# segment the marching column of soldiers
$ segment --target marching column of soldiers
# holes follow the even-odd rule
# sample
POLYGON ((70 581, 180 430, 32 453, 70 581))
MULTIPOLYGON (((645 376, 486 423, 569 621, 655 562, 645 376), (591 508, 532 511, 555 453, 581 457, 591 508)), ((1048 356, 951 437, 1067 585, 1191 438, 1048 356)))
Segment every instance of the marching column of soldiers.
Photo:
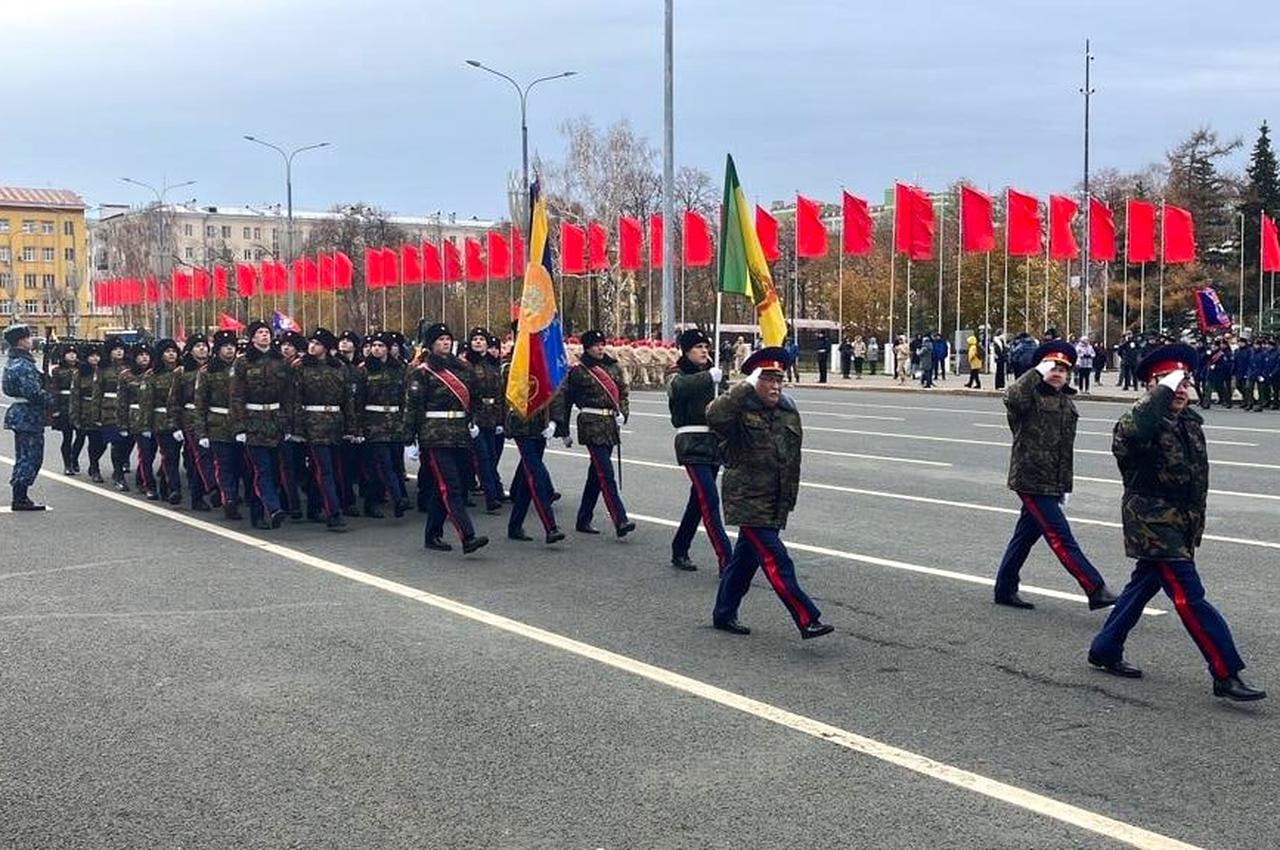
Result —
MULTIPOLYGON (((253 527, 267 531, 304 517, 341 533, 347 516, 384 517, 384 504, 401 518, 411 505, 405 482, 405 456, 418 461, 418 508, 426 513, 424 547, 447 553, 446 524, 454 530, 466 555, 487 545, 468 515, 473 490, 484 494, 486 512, 498 514, 509 501, 508 540, 531 541, 523 525, 532 507, 550 546, 564 539, 553 504, 560 498, 542 459, 550 439, 572 446, 568 418, 577 409, 577 433, 589 460, 574 530, 593 536, 595 507, 601 501, 619 539, 633 532, 611 461, 630 415, 628 382, 646 366, 594 329, 568 343, 577 360, 551 403, 525 419, 506 408, 503 348, 486 328, 472 328, 457 357, 453 333, 442 323, 420 326, 418 354, 400 333, 336 336, 325 328, 275 337, 266 322, 254 321, 241 341, 234 332, 129 345, 118 339, 56 346, 50 371, 36 368, 31 329, 15 324, 3 332, 10 349, 2 385, 10 403, 3 422, 15 439, 11 510, 44 511, 29 495, 43 462, 45 427, 59 431, 64 475, 75 476, 86 444, 90 480, 105 483, 100 462, 109 450, 112 487, 176 506, 182 503, 182 466, 193 511, 221 508, 226 521, 242 521, 246 502, 253 527), (509 493, 496 465, 506 438, 520 455, 509 493)), ((1259 349, 1151 344, 1124 371, 1145 392, 1114 426, 1112 449, 1123 479, 1122 517, 1126 554, 1137 562, 1127 585, 1116 596, 1076 543, 1064 513, 1071 491, 1076 414, 1068 376, 1077 354, 1072 346, 1050 340, 1035 350, 1032 366, 1007 389, 1004 399, 1013 436, 1008 483, 1022 501, 1022 512, 995 580, 995 603, 1024 611, 1035 607, 1018 594, 1019 571, 1028 553, 1041 537, 1087 594, 1090 609, 1112 609, 1087 654, 1088 663, 1110 675, 1139 679, 1143 672, 1124 658, 1124 643, 1150 599, 1163 589, 1209 668, 1213 695, 1240 702, 1267 696, 1240 678, 1245 666, 1224 617, 1207 600, 1194 557, 1205 529, 1209 466, 1202 418, 1190 405, 1192 380, 1217 387, 1234 379, 1251 407, 1277 404, 1274 345, 1262 338, 1259 349)), ((665 376, 677 459, 692 482, 686 508, 671 545, 673 568, 695 571, 689 547, 699 524, 707 533, 721 573, 710 622, 716 630, 749 636, 738 610, 756 572, 761 569, 805 640, 833 632, 801 585, 782 535, 798 496, 803 435, 800 410, 780 388, 793 357, 784 347, 764 347, 743 360, 740 380, 728 388, 705 333, 684 332, 665 376), (724 523, 739 528, 732 545, 724 523)))

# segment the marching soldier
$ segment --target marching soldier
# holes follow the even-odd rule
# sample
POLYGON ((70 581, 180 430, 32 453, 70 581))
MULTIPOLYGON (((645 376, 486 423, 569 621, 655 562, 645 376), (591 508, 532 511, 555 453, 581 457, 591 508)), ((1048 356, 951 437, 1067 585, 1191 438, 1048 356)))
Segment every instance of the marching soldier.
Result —
POLYGON ((706 419, 706 408, 715 397, 722 377, 722 370, 713 364, 709 337, 699 329, 690 329, 681 334, 678 340, 682 353, 668 384, 668 398, 672 424, 676 427, 675 448, 677 462, 682 465, 691 481, 691 489, 683 516, 672 543, 672 567, 691 572, 697 568, 689 557, 689 549, 701 520, 717 558, 719 571, 723 572, 728 562, 732 548, 722 521, 717 483, 721 460, 717 436, 711 432, 706 419))
POLYGON ((128 348, 122 339, 113 336, 106 339, 103 349, 106 363, 100 365, 94 404, 98 409, 102 424, 102 433, 109 444, 112 469, 112 482, 115 488, 122 492, 130 491, 125 477, 133 441, 129 435, 127 418, 119 416, 118 402, 123 375, 128 371, 126 356, 128 348))
POLYGON ((337 486, 336 467, 339 462, 338 451, 344 443, 354 446, 359 442, 358 427, 349 386, 348 366, 330 354, 336 344, 333 334, 325 328, 318 328, 307 337, 307 353, 294 365, 295 379, 292 422, 296 434, 286 434, 286 441, 305 440, 311 471, 309 505, 310 513, 319 505, 329 530, 340 531, 345 524, 337 486))
POLYGON ((628 390, 617 363, 605 353, 605 337, 599 330, 589 330, 582 336, 582 351, 578 363, 570 370, 565 386, 565 416, 569 415, 576 404, 579 410, 577 422, 578 440, 589 452, 589 466, 575 527, 580 534, 600 534, 591 524, 597 499, 602 497, 619 539, 635 530, 635 524, 629 520, 618 490, 611 461, 614 446, 620 445, 621 428, 629 416, 628 390))
POLYGON ((181 375, 178 384, 177 413, 191 502, 191 508, 196 511, 205 512, 222 504, 213 469, 212 454, 209 446, 200 444, 196 435, 196 408, 195 389, 201 373, 209 363, 209 343, 202 334, 189 337, 184 347, 181 375))
POLYGON ((4 330, 4 340, 10 346, 1 384, 6 395, 10 397, 10 404, 4 415, 4 428, 14 432, 15 460, 10 481, 12 490, 11 509, 16 512, 44 511, 46 506, 32 501, 29 496, 29 489, 34 483, 43 462, 45 417, 51 401, 32 353, 34 342, 31 329, 24 325, 12 325, 4 330))
POLYGON ((259 320, 248 325, 249 344, 244 353, 234 363, 230 371, 229 415, 231 432, 235 441, 244 445, 252 489, 250 515, 253 526, 260 529, 279 528, 287 515, 281 506, 276 475, 280 444, 290 431, 292 375, 280 352, 273 347, 270 325, 259 320))
POLYGON ((726 522, 739 526, 739 537, 721 578, 712 618, 714 628, 735 634, 748 635, 751 630, 738 621, 738 609, 758 568, 763 567, 767 579, 791 615, 804 640, 831 633, 835 628, 820 621, 820 611, 798 584, 791 558, 779 535, 795 505, 799 487, 802 439, 801 416, 791 399, 782 394, 782 383, 791 355, 781 347, 765 347, 746 358, 741 367, 747 378, 713 401, 706 411, 706 422, 722 441, 726 469, 723 485, 726 522))
MULTIPOLYGON (((347 516, 359 516, 357 505, 357 488, 363 493, 368 488, 362 478, 362 448, 354 442, 341 442, 336 450, 335 472, 343 513, 347 516)), ((356 384, 356 369, 362 361, 363 341, 361 335, 352 330, 345 330, 336 339, 337 358, 344 367, 347 388, 353 404, 356 384)))
POLYGON ((485 496, 487 514, 497 513, 501 508, 503 496, 502 486, 498 478, 496 445, 501 439, 499 432, 503 425, 503 408, 502 399, 504 388, 500 363, 489 355, 489 333, 485 328, 475 327, 469 333, 469 345, 463 356, 471 369, 470 384, 472 390, 471 403, 472 422, 479 432, 472 442, 481 486, 485 496))
POLYGON ((78 460, 81 445, 87 438, 88 446, 88 466, 90 479, 96 483, 104 483, 100 468, 100 460, 106 450, 99 393, 99 372, 101 361, 101 348, 95 343, 85 345, 73 383, 71 420, 78 434, 73 449, 73 459, 78 460))
POLYGON ((134 471, 135 484, 148 500, 155 501, 159 499, 155 475, 156 444, 151 423, 151 411, 143 412, 143 400, 150 395, 150 386, 152 357, 150 348, 142 341, 133 345, 130 351, 130 368, 121 374, 117 403, 118 417, 122 432, 131 438, 137 449, 137 463, 134 471))
POLYGON ((72 418, 73 383, 78 369, 78 352, 74 344, 67 342, 56 345, 53 353, 57 363, 50 372, 50 387, 55 396, 51 419, 51 427, 61 433, 60 451, 64 465, 64 474, 70 476, 77 474, 79 470, 78 453, 74 452, 75 430, 72 418))
MULTIPOLYGON (((307 455, 305 444, 298 440, 285 440, 280 446, 280 461, 278 467, 278 482, 283 506, 292 519, 302 519, 304 515, 301 501, 300 488, 305 487, 308 480, 307 455)), ((277 338, 277 347, 286 363, 292 367, 298 365, 308 346, 307 338, 297 331, 286 331, 277 338)), ((319 511, 314 508, 310 519, 319 520, 319 511)))
POLYGON ((1034 368, 1028 369, 1006 389, 1004 399, 1013 440, 1008 473, 1008 488, 1018 493, 1022 506, 1020 516, 999 568, 994 587, 995 604, 1030 610, 1035 606, 1018 595, 1020 571, 1035 541, 1043 537, 1065 568, 1087 593, 1090 611, 1114 604, 1115 598, 1077 543, 1063 511, 1073 488, 1073 459, 1078 413, 1070 396, 1077 392, 1068 384, 1076 358, 1076 349, 1065 341, 1054 339, 1040 344, 1033 356, 1034 368))
POLYGON ((404 432, 418 443, 422 464, 428 471, 420 480, 420 485, 430 482, 424 547, 437 551, 452 551, 452 546, 442 540, 445 518, 453 524, 460 538, 464 554, 471 553, 488 544, 488 537, 476 535, 465 505, 465 485, 472 441, 480 432, 470 421, 471 400, 470 371, 467 364, 452 355, 453 336, 446 325, 437 323, 425 328, 423 340, 428 350, 421 363, 414 368, 407 379, 404 432))
POLYGON ((543 460, 547 442, 554 437, 562 439, 566 448, 573 444, 567 428, 567 414, 563 408, 563 393, 557 393, 547 405, 531 414, 528 419, 522 419, 513 411, 507 411, 505 432, 515 443, 520 459, 514 474, 511 489, 512 506, 508 522, 507 538, 518 541, 533 540, 524 530, 523 523, 531 504, 544 528, 546 545, 551 545, 564 539, 565 535, 558 527, 553 506, 555 498, 553 483, 543 460))
POLYGON ((195 386, 195 405, 194 430, 197 444, 211 453, 214 476, 225 518, 234 521, 242 519, 238 509, 244 462, 244 449, 236 440, 230 421, 230 392, 231 370, 237 356, 237 342, 235 331, 219 330, 213 337, 214 358, 198 374, 195 386))
POLYGON ((1103 628, 1093 641, 1088 656, 1089 663, 1119 677, 1140 678, 1143 672, 1122 659, 1127 634, 1137 623, 1145 606, 1161 588, 1173 601, 1178 615, 1207 662, 1213 681, 1213 695, 1236 701, 1260 700, 1267 694, 1244 683, 1238 675, 1245 665, 1238 653, 1225 619, 1206 599, 1194 559, 1204 531, 1209 468, 1202 418, 1189 404, 1187 375, 1194 370, 1196 352, 1188 345, 1166 345, 1151 350, 1137 366, 1137 380, 1148 388, 1146 393, 1114 426, 1112 450, 1123 478, 1122 515, 1126 554, 1138 560, 1134 571, 1103 628))
POLYGON ((178 387, 182 371, 179 361, 180 351, 178 344, 173 339, 163 339, 156 343, 154 356, 156 361, 147 392, 142 395, 143 415, 150 415, 150 426, 160 457, 160 468, 158 476, 158 496, 173 505, 182 503, 181 481, 179 468, 180 444, 184 438, 178 423, 178 387))
MULTIPOLYGON (((357 369, 357 413, 361 423, 361 432, 365 440, 363 447, 367 464, 373 476, 392 503, 395 517, 402 517, 409 507, 404 478, 397 465, 396 458, 403 458, 402 448, 404 441, 402 413, 406 368, 399 358, 391 356, 393 340, 391 333, 383 332, 368 337, 369 353, 357 369)), ((383 516, 375 499, 366 498, 364 512, 367 517, 379 518, 383 516)))

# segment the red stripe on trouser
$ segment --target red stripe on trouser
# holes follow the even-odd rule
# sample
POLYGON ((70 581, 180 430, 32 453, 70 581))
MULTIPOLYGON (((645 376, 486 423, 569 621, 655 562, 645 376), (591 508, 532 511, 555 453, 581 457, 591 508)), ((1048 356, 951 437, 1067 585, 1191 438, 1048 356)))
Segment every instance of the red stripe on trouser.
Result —
POLYGON ((1173 599, 1176 610, 1193 639, 1209 659, 1211 669, 1215 678, 1223 678, 1232 675, 1215 643, 1202 626, 1192 610, 1183 587, 1178 581, 1175 572, 1167 562, 1161 561, 1158 564, 1165 581, 1174 589, 1173 599))
POLYGON ((704 525, 720 565, 726 564, 728 553, 724 550, 722 541, 717 533, 716 523, 717 517, 713 517, 705 492, 699 477, 690 465, 685 465, 686 471, 691 480, 698 502, 704 525))
POLYGON ((596 458, 595 452, 589 449, 589 456, 598 480, 598 488, 605 504, 607 510, 614 525, 618 526, 620 512, 619 507, 615 505, 611 498, 605 474, 596 458))
POLYGON ((138 453, 137 470, 138 478, 146 490, 155 490, 154 484, 153 471, 149 468, 150 464, 145 459, 143 448, 140 444, 137 449, 138 453))
POLYGON ((1056 531, 1048 522, 1032 498, 1020 493, 1020 498, 1039 526, 1050 548, 1064 566, 1087 592, 1092 592, 1094 588, 1091 581, 1069 553, 1068 549, 1056 531))
POLYGON ((440 468, 434 449, 428 449, 428 457, 439 494, 446 515, 455 528, 460 538, 464 538, 463 528, 455 517, 449 505, 449 498, 448 487, 440 468))
POLYGON ((218 452, 214 452, 212 457, 215 479, 217 484, 217 488, 222 497, 224 504, 229 506, 233 504, 234 495, 228 488, 219 458, 218 452))
POLYGON ((313 474, 316 486, 319 492, 326 516, 330 519, 338 514, 329 501, 323 478, 323 472, 318 453, 315 447, 308 447, 312 460, 313 474))
POLYGON ((253 470, 253 486, 255 494, 265 514, 267 505, 263 497, 263 493, 261 485, 261 473, 251 451, 246 449, 244 455, 249 464, 253 470))
POLYGON ((535 478, 523 451, 519 451, 522 461, 520 465, 524 473, 527 487, 531 501, 546 531, 550 531, 554 527, 554 523, 548 515, 546 509, 538 495, 535 478))
POLYGON ((788 608, 796 614, 796 618, 802 628, 810 625, 810 618, 807 608, 801 605, 792 594, 780 575, 780 571, 772 552, 763 543, 753 531, 746 527, 741 527, 741 533, 745 535, 760 559, 767 578, 777 594, 788 608))
POLYGON ((184 431, 184 444, 190 453, 190 460, 198 475, 206 492, 212 492, 213 488, 210 486, 206 471, 200 457, 197 446, 192 439, 192 434, 188 431, 184 431))

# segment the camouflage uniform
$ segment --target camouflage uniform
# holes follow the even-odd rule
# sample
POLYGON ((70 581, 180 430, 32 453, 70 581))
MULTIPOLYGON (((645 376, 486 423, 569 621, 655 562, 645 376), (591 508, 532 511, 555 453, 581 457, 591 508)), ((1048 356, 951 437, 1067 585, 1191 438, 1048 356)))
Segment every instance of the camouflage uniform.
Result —
POLYGON ((236 359, 230 371, 229 416, 231 432, 238 441, 242 434, 252 484, 251 519, 257 527, 263 527, 265 518, 272 517, 272 525, 278 525, 283 518, 276 476, 280 443, 291 428, 293 375, 281 354, 275 349, 260 351, 251 344, 244 354, 236 359))
POLYGON ((721 461, 718 437, 708 427, 706 415, 707 406, 715 399, 717 387, 711 376, 709 365, 701 368, 683 356, 668 378, 668 401, 672 425, 676 428, 675 451, 677 462, 683 466, 692 484, 683 516, 672 543, 673 565, 687 563, 690 546, 700 521, 704 527, 717 558, 719 569, 722 573, 728 562, 731 546, 722 520, 717 484, 721 461))
POLYGON ((215 508, 222 502, 217 486, 211 447, 200 446, 197 428, 198 412, 196 402, 196 387, 205 368, 189 353, 183 360, 183 369, 178 382, 176 403, 178 426, 183 435, 182 451, 186 467, 191 505, 194 510, 206 510, 210 505, 204 500, 207 495, 215 508))
POLYGON ((230 402, 231 364, 215 356, 197 374, 194 390, 195 415, 191 421, 196 441, 209 440, 215 482, 225 515, 229 519, 238 519, 237 506, 240 500, 240 486, 244 464, 244 450, 235 440, 230 421, 230 402))
POLYGON ((15 444, 15 461, 10 479, 15 504, 26 500, 28 488, 33 484, 40 470, 43 459, 46 411, 52 401, 31 352, 14 347, 10 349, 2 381, 4 393, 11 399, 4 416, 4 427, 14 432, 15 444))
POLYGON ((118 345, 123 351, 123 345, 111 340, 103 354, 103 362, 98 369, 98 379, 95 385, 95 405, 99 411, 104 437, 110 445, 110 454, 112 465, 112 481, 117 489, 128 490, 124 475, 133 441, 127 432, 127 422, 119 417, 118 401, 122 376, 126 369, 123 361, 117 362, 111 359, 111 350, 118 345))
POLYGON ((388 356, 386 361, 367 356, 356 370, 356 409, 365 442, 363 446, 365 462, 380 490, 366 494, 365 515, 377 515, 375 496, 389 495, 398 517, 404 514, 407 504, 407 496, 402 475, 396 463, 396 457, 403 457, 402 447, 405 441, 403 413, 406 369, 399 359, 388 356))
POLYGON ((50 426, 61 433, 60 452, 66 473, 71 474, 77 470, 78 459, 73 452, 75 433, 73 418, 74 381, 78 370, 76 365, 60 364, 51 369, 49 384, 53 398, 50 426))
POLYGON ((498 477, 496 444, 502 439, 498 432, 504 422, 504 398, 505 386, 500 363, 486 354, 481 356, 469 350, 463 355, 471 370, 472 404, 471 410, 473 424, 479 429, 479 433, 472 442, 475 461, 479 474, 480 483, 485 495, 487 511, 494 512, 500 507, 503 497, 503 489, 498 477))
POLYGON ((354 409, 354 398, 349 387, 349 367, 339 359, 329 356, 318 357, 308 354, 300 358, 294 366, 293 427, 297 436, 305 440, 311 469, 311 480, 308 486, 309 513, 314 513, 318 504, 326 520, 336 525, 342 514, 337 482, 339 457, 337 448, 345 442, 352 443, 358 435, 359 428, 354 409))
POLYGON ((135 352, 133 368, 121 372, 117 403, 118 418, 123 430, 127 430, 137 448, 137 461, 134 468, 135 485, 151 500, 158 499, 154 467, 156 452, 155 434, 151 429, 151 413, 143 414, 143 400, 150 395, 151 368, 137 365, 135 352))
POLYGON ((454 356, 432 353, 408 374, 404 415, 404 431, 411 438, 416 438, 420 448, 419 490, 428 496, 425 538, 428 543, 440 540, 447 517, 465 544, 476 536, 465 503, 465 483, 470 466, 471 372, 467 364, 454 356), (463 386, 461 399, 440 376, 446 371, 463 386))
POLYGON ((150 414, 151 429, 160 457, 160 466, 158 476, 158 492, 161 499, 166 499, 172 504, 179 504, 182 500, 179 464, 180 460, 180 446, 175 434, 180 434, 179 425, 179 384, 183 370, 179 364, 170 369, 163 361, 161 349, 157 349, 155 367, 149 383, 148 392, 142 396, 143 415, 150 414))
POLYGON ((99 461, 106 448, 103 431, 101 406, 98 395, 99 374, 97 366, 83 361, 78 366, 73 382, 71 419, 77 433, 72 455, 74 469, 78 469, 78 458, 85 441, 88 442, 89 475, 92 480, 102 482, 99 461))
POLYGON ((621 443, 619 417, 624 421, 629 417, 628 388, 618 363, 606 354, 599 361, 584 350, 577 364, 570 370, 565 387, 565 410, 567 416, 575 405, 579 408, 577 423, 578 442, 588 449, 590 463, 576 521, 578 530, 589 529, 597 498, 603 497, 606 509, 616 530, 620 531, 631 525, 618 489, 611 460, 612 449, 621 443), (605 387, 610 380, 618 393, 616 400, 605 387))

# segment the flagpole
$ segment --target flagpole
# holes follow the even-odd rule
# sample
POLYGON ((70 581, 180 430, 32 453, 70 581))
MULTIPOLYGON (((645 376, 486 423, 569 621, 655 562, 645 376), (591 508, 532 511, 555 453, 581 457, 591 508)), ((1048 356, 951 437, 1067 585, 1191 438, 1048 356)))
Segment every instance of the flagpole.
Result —
POLYGON ((485 300, 485 327, 491 331, 493 325, 491 313, 491 279, 490 258, 486 258, 486 277, 485 300))
POLYGON ((1140 332, 1145 332, 1145 269, 1146 261, 1144 260, 1140 265, 1140 317, 1139 328, 1140 332))
POLYGON ((1102 309, 1102 347, 1106 351, 1108 343, 1108 314, 1107 307, 1110 281, 1109 270, 1109 261, 1104 261, 1104 273, 1102 309))
MULTIPOLYGON (((1245 215, 1242 211, 1240 214, 1240 261, 1239 292, 1237 313, 1242 329, 1244 322, 1244 311, 1245 257, 1245 215)), ((1260 257, 1262 243, 1260 239, 1260 257)))
POLYGON ((1008 286, 1009 276, 1009 214, 1010 192, 1006 186, 1006 203, 1005 210, 1006 214, 1005 235, 1004 277, 1003 286, 1002 333, 1007 333, 1008 327, 1009 290, 1008 286))
MULTIPOLYGON (((425 318, 425 306, 426 296, 425 292, 427 283, 426 279, 425 258, 425 249, 422 250, 423 262, 423 282, 420 291, 420 318, 425 318)), ((401 332, 407 335, 408 325, 401 328, 401 332)), ((336 287, 334 292, 335 300, 335 313, 336 311, 336 287)))
POLYGON ((1161 243, 1158 289, 1158 330, 1163 334, 1164 326, 1164 306, 1163 302, 1164 296, 1164 275, 1166 248, 1165 220, 1166 216, 1166 202, 1162 197, 1161 206, 1161 221, 1160 225, 1161 243))
POLYGON ((936 302, 937 318, 937 334, 942 335, 943 313, 943 298, 944 264, 943 259, 944 245, 945 215, 938 215, 938 242, 937 279, 938 293, 936 302))
MULTIPOLYGON (((793 223, 793 280, 792 303, 792 338, 798 350, 799 289, 798 280, 798 266, 799 262, 798 245, 799 217, 799 193, 796 189, 795 194, 796 199, 794 208, 793 223)), ((799 367, 798 362, 795 367, 798 378, 799 367)))
POLYGON ((897 185, 895 181, 895 198, 893 214, 891 225, 891 242, 889 247, 890 259, 890 294, 889 305, 888 338, 885 348, 886 364, 895 363, 890 355, 896 343, 894 332, 896 280, 896 228, 899 212, 897 205, 898 200, 897 185))
POLYGON ((911 323, 912 293, 911 282, 913 261, 910 253, 908 253, 908 260, 906 266, 906 286, 905 309, 905 333, 909 343, 911 339, 911 323))
MULTIPOLYGON (((400 326, 402 329, 404 325, 405 303, 405 299, 404 292, 405 284, 402 279, 400 289, 399 318, 400 326)), ((388 324, 384 316, 383 327, 384 331, 388 330, 388 324)))
POLYGON ((984 314, 983 318, 984 332, 984 364, 990 369, 991 365, 989 361, 990 355, 990 292, 991 270, 991 252, 989 249, 986 253, 986 264, 984 280, 984 314))
POLYGON ((842 345, 844 328, 843 319, 843 268, 845 225, 844 204, 844 196, 845 190, 842 184, 841 206, 843 210, 840 219, 840 232, 839 243, 837 247, 838 259, 838 320, 837 343, 842 345))
POLYGON ((1263 264, 1261 261, 1261 252, 1265 238, 1264 221, 1260 212, 1259 221, 1259 231, 1260 235, 1259 248, 1260 252, 1259 261, 1258 310, 1255 331, 1255 335, 1261 333, 1263 309, 1263 283, 1264 275, 1263 264))
POLYGON ((1024 330, 1029 333, 1030 329, 1029 315, 1030 293, 1030 254, 1024 258, 1024 330))
MULTIPOLYGON (((1043 326, 1046 330, 1049 326, 1049 302, 1050 268, 1051 262, 1050 245, 1052 237, 1053 209, 1052 199, 1050 201, 1047 212, 1047 218, 1048 222, 1045 249, 1045 267, 1043 297, 1043 326)), ((1070 287, 1068 278, 1066 288, 1068 292, 1067 298, 1069 305, 1070 294, 1069 296, 1070 287)))
MULTIPOLYGON (((961 327, 961 287, 962 283, 963 233, 962 217, 963 207, 963 193, 958 188, 957 195, 957 262, 956 295, 955 334, 954 344, 958 339, 961 327)), ((959 367, 960 363, 960 354, 956 350, 957 366, 957 372, 961 371, 959 367)))
MULTIPOLYGON (((1069 337, 1070 333, 1071 296, 1072 288, 1070 282, 1070 259, 1069 257, 1064 260, 1064 279, 1065 303, 1064 336, 1069 337)), ((1046 275, 1046 288, 1048 285, 1048 275, 1046 275)))

